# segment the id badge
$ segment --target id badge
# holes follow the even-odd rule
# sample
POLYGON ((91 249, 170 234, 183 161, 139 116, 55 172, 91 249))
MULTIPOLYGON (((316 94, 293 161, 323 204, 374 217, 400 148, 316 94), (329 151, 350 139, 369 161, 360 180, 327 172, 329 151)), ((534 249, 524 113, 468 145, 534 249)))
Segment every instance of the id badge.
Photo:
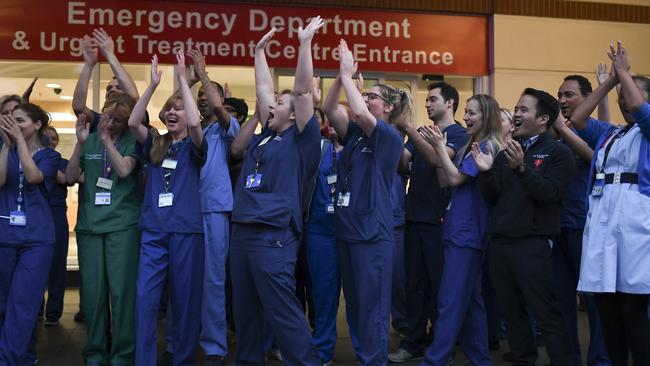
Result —
POLYGON ((98 177, 98 179, 96 185, 97 187, 108 190, 111 190, 113 182, 112 180, 102 177, 98 177))
POLYGON ((334 214, 335 212, 334 204, 332 203, 328 204, 327 203, 326 210, 327 214, 334 214))
POLYGON ((22 211, 12 211, 10 212, 9 225, 12 226, 18 226, 25 227, 26 225, 26 216, 24 212, 22 211))
POLYGON ((347 207, 349 206, 350 198, 350 192, 346 192, 345 194, 343 193, 339 193, 337 204, 337 206, 342 207, 347 207))
POLYGON ((604 187, 605 185, 605 180, 603 179, 599 179, 594 182, 594 183, 591 194, 592 196, 597 197, 602 196, 604 187))
POLYGON ((106 206, 111 204, 111 193, 109 192, 96 192, 95 197, 95 205, 98 206, 106 206))
POLYGON ((262 174, 258 173, 254 174, 247 175, 245 187, 247 189, 257 188, 261 185, 262 174))
POLYGON ((337 181, 337 174, 335 173, 327 176, 327 183, 328 185, 332 185, 336 183, 337 181))
POLYGON ((177 166, 177 160, 167 158, 165 159, 164 159, 162 163, 162 167, 168 169, 175 170, 177 166))
POLYGON ((169 192, 170 193, 161 193, 159 194, 159 198, 158 207, 171 207, 173 204, 173 193, 169 192))

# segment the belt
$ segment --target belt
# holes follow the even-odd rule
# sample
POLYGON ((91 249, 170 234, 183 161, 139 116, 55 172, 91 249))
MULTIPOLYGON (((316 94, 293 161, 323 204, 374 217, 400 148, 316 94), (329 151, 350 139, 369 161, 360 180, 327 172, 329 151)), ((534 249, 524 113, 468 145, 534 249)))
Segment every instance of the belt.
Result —
POLYGON ((605 174, 605 184, 623 184, 627 183, 632 184, 638 184, 638 173, 611 173, 609 174, 605 174))

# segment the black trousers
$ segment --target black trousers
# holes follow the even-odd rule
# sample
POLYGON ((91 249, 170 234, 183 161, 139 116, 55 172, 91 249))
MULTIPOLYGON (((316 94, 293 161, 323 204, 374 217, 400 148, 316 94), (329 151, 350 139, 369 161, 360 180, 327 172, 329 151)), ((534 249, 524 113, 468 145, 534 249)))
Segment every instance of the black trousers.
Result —
POLYGON ((427 337, 427 325, 429 321, 434 325, 437 318, 437 309, 438 295, 443 266, 442 226, 426 223, 407 222, 405 229, 404 255, 406 278, 406 315, 409 332, 408 337, 401 341, 400 347, 415 355, 422 355, 429 346, 431 339, 427 337))
POLYGON ((628 366, 628 352, 631 351, 634 366, 650 365, 650 323, 648 311, 650 295, 646 294, 629 294, 616 292, 618 293, 596 293, 596 303, 601 317, 603 334, 610 357, 612 366, 628 366))
POLYGON ((491 242, 489 251, 490 271, 496 292, 498 304, 503 313, 507 329, 509 345, 513 355, 512 365, 534 365, 537 358, 537 348, 530 327, 530 322, 527 309, 531 310, 543 335, 548 354, 554 366, 572 366, 574 361, 572 347, 553 291, 552 266, 552 250, 548 240, 541 236, 508 241, 500 240, 491 242))

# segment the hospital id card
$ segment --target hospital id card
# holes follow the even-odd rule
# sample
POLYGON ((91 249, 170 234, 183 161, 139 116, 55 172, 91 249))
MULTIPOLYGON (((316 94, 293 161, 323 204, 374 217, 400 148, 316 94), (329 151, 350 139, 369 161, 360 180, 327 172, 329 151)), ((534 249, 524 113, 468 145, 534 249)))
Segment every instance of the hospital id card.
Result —
POLYGON ((251 174, 247 176, 245 186, 246 189, 258 188, 261 184, 262 174, 258 173, 254 173, 256 174, 251 174))
POLYGON ((173 204, 173 193, 169 192, 167 193, 160 193, 159 196, 158 207, 162 208, 163 207, 171 207, 173 204))
POLYGON ((348 207, 350 202, 350 192, 343 193, 341 192, 338 197, 337 206, 342 207, 348 207))
POLYGON ((113 182, 111 179, 103 178, 105 177, 98 177, 98 179, 96 185, 97 187, 108 190, 111 190, 113 182))
POLYGON ((95 197, 95 205, 98 206, 107 206, 111 204, 111 193, 109 192, 96 192, 95 197))
POLYGON ((163 160, 162 165, 163 168, 168 169, 175 170, 177 166, 178 161, 173 159, 172 159, 167 158, 163 160))
POLYGON ((597 197, 602 196, 604 187, 605 185, 605 174, 601 173, 597 173, 596 175, 596 179, 593 185, 591 194, 592 196, 597 197))
POLYGON ((333 214, 335 213, 335 209, 334 204, 330 203, 331 204, 327 204, 326 209, 326 213, 329 214, 333 214))
POLYGON ((337 174, 335 173, 327 176, 327 183, 328 185, 332 185, 336 183, 337 181, 337 174))
POLYGON ((24 212, 22 211, 12 211, 10 212, 9 225, 12 226, 18 226, 25 227, 26 225, 26 216, 24 212))

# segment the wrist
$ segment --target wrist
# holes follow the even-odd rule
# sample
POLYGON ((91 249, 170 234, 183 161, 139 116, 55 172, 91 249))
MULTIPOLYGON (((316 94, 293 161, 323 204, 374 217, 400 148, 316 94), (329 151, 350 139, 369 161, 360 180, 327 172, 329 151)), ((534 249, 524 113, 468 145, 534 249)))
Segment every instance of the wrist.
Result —
POLYGON ((515 173, 520 175, 525 173, 527 169, 526 164, 523 160, 518 166, 514 169, 515 173))

